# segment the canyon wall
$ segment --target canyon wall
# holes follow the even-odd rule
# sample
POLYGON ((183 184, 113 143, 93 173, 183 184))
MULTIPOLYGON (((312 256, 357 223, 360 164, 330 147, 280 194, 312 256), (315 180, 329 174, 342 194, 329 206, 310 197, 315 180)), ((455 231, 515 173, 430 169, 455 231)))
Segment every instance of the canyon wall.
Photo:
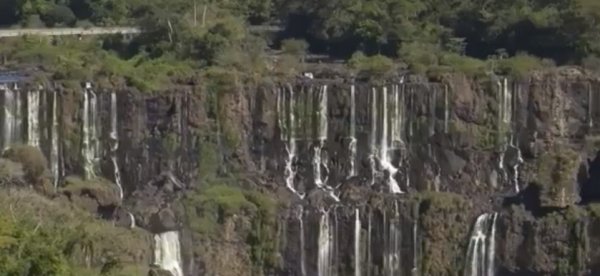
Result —
MULTIPOLYGON (((22 142, 41 149, 47 157, 53 183, 42 183, 61 196, 125 227, 140 227, 158 235, 154 238, 169 251, 169 261, 155 260, 156 264, 175 275, 460 275, 594 275, 600 272, 600 257, 589 249, 600 243, 600 211, 594 202, 600 199, 597 183, 600 113, 600 78, 572 67, 534 73, 520 80, 497 76, 477 81, 461 76, 447 76, 435 82, 407 75, 379 83, 359 82, 327 75, 248 87, 233 85, 211 90, 204 84, 185 84, 157 94, 142 93, 128 88, 102 87, 91 82, 73 88, 57 84, 9 83, 0 88, 4 108, 2 141, 5 149, 22 142), (202 235, 204 196, 195 202, 192 194, 209 189, 216 182, 266 194, 277 202, 276 213, 214 210, 219 231, 211 235, 202 235), (80 189, 68 188, 79 179, 90 180, 103 178, 113 186, 90 185, 80 189), (177 237, 179 241, 168 242, 167 237, 177 237), (254 224, 259 217, 264 223, 254 224)), ((259 207, 250 192, 244 196, 259 207)))

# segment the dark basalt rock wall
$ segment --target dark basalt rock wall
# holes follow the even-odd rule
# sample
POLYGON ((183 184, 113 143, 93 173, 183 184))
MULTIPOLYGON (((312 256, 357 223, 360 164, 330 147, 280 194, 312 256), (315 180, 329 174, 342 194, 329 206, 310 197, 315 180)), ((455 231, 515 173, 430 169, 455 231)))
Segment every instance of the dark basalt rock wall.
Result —
MULTIPOLYGON (((111 155, 111 92, 117 93, 118 142, 117 158, 124 194, 123 204, 113 206, 115 218, 132 212, 138 226, 157 232, 184 228, 184 268, 190 276, 214 271, 208 257, 191 254, 194 246, 219 248, 219 243, 192 240, 180 202, 191 188, 202 187, 206 170, 215 169, 218 174, 240 173, 252 187, 268 191, 285 206, 278 215, 279 268, 268 269, 270 275, 318 275, 319 263, 327 266, 331 275, 350 275, 354 273, 356 253, 355 241, 357 210, 360 228, 358 255, 363 275, 458 275, 464 269, 472 226, 477 216, 487 212, 498 212, 495 264, 498 275, 593 275, 600 271, 600 258, 592 249, 600 242, 597 229, 600 215, 593 202, 599 200, 597 182, 600 122, 600 79, 571 68, 534 74, 523 80, 506 80, 497 77, 487 81, 475 81, 459 76, 450 76, 439 82, 426 82, 409 78, 394 80, 385 85, 355 84, 341 80, 300 80, 213 95, 196 86, 180 86, 159 95, 151 95, 124 88, 92 88, 98 99, 97 127, 100 150, 97 175, 116 182, 111 155), (319 262, 324 215, 328 218, 330 252, 327 263, 319 262), (390 194, 390 182, 396 182, 404 194, 390 194), (219 154, 209 162, 204 161, 207 148, 219 154), (291 139, 293 133, 296 155, 290 161, 291 139), (300 198, 285 186, 289 183, 304 198, 300 198)), ((46 86, 42 93, 40 122, 43 133, 40 146, 48 157, 51 152, 51 119, 52 93, 59 93, 59 163, 61 182, 67 175, 83 175, 85 163, 82 156, 83 90, 46 86)), ((239 270, 248 264, 245 245, 231 242, 221 251, 239 270)), ((232 218, 224 222, 232 229, 244 219, 232 218)))

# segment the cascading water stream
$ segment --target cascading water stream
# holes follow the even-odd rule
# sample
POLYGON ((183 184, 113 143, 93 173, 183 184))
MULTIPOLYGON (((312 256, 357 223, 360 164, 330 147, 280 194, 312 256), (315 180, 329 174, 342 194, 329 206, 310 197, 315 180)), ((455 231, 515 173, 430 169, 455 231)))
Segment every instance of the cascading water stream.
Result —
POLYGON ((53 92, 52 109, 52 122, 51 139, 50 160, 50 164, 53 178, 53 182, 55 190, 59 189, 58 188, 60 178, 59 163, 59 135, 58 131, 59 127, 58 122, 58 111, 57 113, 58 106, 58 102, 57 91, 53 92))
POLYGON ((318 248, 318 276, 332 276, 333 265, 332 258, 334 244, 333 239, 333 233, 331 230, 331 224, 328 211, 321 210, 322 215, 321 216, 319 225, 318 248))
POLYGON ((357 151, 356 127, 356 106, 355 91, 355 87, 353 84, 351 87, 350 110, 350 141, 349 145, 350 159, 349 161, 350 165, 350 171, 348 177, 356 176, 356 172, 355 163, 357 151))
POLYGON ((85 177, 89 179, 96 176, 98 146, 97 131, 97 99, 95 94, 92 90, 90 84, 88 83, 84 92, 83 115, 83 142, 82 153, 84 161, 84 165, 85 177))
POLYGON ((497 213, 493 213, 491 214, 483 214, 478 217, 474 225, 468 247, 467 257, 467 261, 464 274, 466 276, 494 276, 495 272, 495 238, 497 213))
POLYGON ((286 142, 285 149, 286 147, 287 157, 285 161, 285 173, 284 171, 286 186, 288 189, 302 199, 305 195, 300 193, 294 188, 294 180, 296 172, 293 164, 297 153, 295 131, 296 127, 295 122, 294 106, 295 106, 294 92, 292 86, 289 89, 289 105, 286 113, 285 104, 285 90, 279 90, 278 97, 278 119, 280 128, 282 131, 282 140, 286 142), (287 115, 287 125, 281 116, 287 115))
POLYGON ((361 274, 361 263, 360 244, 360 240, 361 228, 360 213, 358 208, 356 208, 355 211, 355 224, 354 229, 355 227, 354 238, 354 275, 356 276, 360 276, 361 274))
POLYGON ((371 94, 371 123, 370 146, 370 153, 369 158, 371 169, 371 185, 375 184, 375 180, 377 173, 376 159, 377 153, 377 147, 376 143, 377 135, 377 100, 376 102, 377 96, 376 89, 372 87, 371 94))
POLYGON ((315 185, 319 188, 324 188, 324 182, 322 178, 321 167, 324 166, 321 156, 322 149, 325 144, 327 137, 327 86, 323 86, 319 95, 318 118, 318 131, 317 135, 318 143, 314 148, 313 163, 313 171, 315 179, 315 185))
MULTIPOLYGON (((398 169, 392 164, 390 156, 389 149, 388 124, 391 122, 388 122, 388 108, 387 97, 388 92, 386 87, 384 87, 383 90, 382 100, 383 104, 382 132, 382 134, 380 145, 379 159, 382 169, 388 172, 388 183, 389 191, 394 194, 398 193, 402 193, 397 182, 395 178, 398 169)), ((396 120, 392 120, 392 124, 393 122, 396 120)))
POLYGON ((130 228, 132 229, 136 227, 136 223, 134 215, 130 212, 128 212, 128 215, 130 219, 130 228))
POLYGON ((300 238, 300 266, 301 274, 302 276, 306 276, 305 254, 305 245, 304 228, 303 209, 301 205, 298 213, 297 217, 299 221, 299 225, 300 231, 299 230, 300 238))
POLYGON ((34 147, 39 147, 40 145, 39 117, 40 103, 40 95, 41 91, 29 91, 27 94, 27 144, 34 147))
POLYGON ((4 88, 4 98, 5 118, 3 123, 4 125, 4 149, 9 148, 12 144, 21 142, 21 102, 18 88, 15 84, 14 91, 7 87, 4 88))
POLYGON ((387 243, 385 244, 384 275, 390 276, 394 276, 400 273, 401 266, 400 259, 401 249, 400 245, 401 241, 400 220, 399 209, 397 202, 395 202, 394 214, 393 217, 388 220, 387 230, 387 243))
POLYGON ((123 200, 124 193, 121 181, 121 177, 119 168, 117 160, 118 156, 118 149, 119 145, 117 119, 117 99, 116 92, 113 91, 111 94, 111 128, 110 137, 112 141, 111 156, 111 160, 113 165, 115 182, 119 191, 119 195, 121 200, 123 200))
POLYGON ((180 247, 179 233, 176 231, 172 231, 168 232, 154 235, 155 246, 154 251, 154 263, 162 269, 166 270, 172 273, 173 276, 183 276, 180 247))

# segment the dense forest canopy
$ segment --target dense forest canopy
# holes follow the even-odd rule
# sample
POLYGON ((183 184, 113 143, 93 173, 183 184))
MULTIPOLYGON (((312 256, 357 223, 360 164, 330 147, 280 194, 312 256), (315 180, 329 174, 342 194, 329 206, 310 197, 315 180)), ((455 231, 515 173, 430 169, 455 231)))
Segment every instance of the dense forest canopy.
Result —
POLYGON ((523 54, 545 59, 557 64, 579 64, 600 55, 600 2, 593 0, 309 0, 170 0, 2 0, 0 4, 0 26, 91 26, 136 25, 152 32, 130 44, 121 56, 131 57, 142 52, 154 58, 167 54, 176 58, 189 59, 202 66, 216 64, 223 53, 248 48, 256 49, 265 46, 265 37, 251 39, 247 32, 248 25, 280 25, 284 30, 272 45, 278 47, 280 39, 291 38, 307 41, 311 52, 330 55, 335 58, 347 59, 360 51, 368 56, 380 54, 420 69, 457 63, 473 65, 478 61, 472 59, 458 60, 459 56, 483 60, 491 58, 508 57, 523 54))

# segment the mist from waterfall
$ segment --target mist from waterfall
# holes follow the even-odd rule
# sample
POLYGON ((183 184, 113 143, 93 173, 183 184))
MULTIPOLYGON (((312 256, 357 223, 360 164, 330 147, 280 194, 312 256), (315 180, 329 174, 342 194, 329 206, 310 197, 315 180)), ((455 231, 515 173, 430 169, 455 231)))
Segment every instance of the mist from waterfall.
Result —
POLYGON ((110 136, 112 144, 111 153, 111 160, 113 165, 114 173, 115 184, 116 184, 119 191, 119 195, 121 200, 123 200, 124 193, 122 185, 121 180, 120 172, 117 159, 118 157, 118 152, 119 144, 117 118, 118 118, 117 107, 117 97, 114 91, 111 94, 111 127, 110 136))
POLYGON ((180 246, 179 233, 176 231, 170 231, 159 234, 155 234, 154 237, 155 244, 154 251, 154 264, 167 271, 171 272, 173 276, 183 276, 180 246))
POLYGON ((88 83, 84 92, 83 93, 84 98, 83 107, 83 123, 82 130, 83 134, 82 153, 84 161, 84 167, 85 177, 88 179, 93 178, 96 176, 99 148, 97 128, 97 97, 88 83))
POLYGON ((495 276, 495 240, 497 213, 486 213, 479 216, 474 224, 469 242, 466 263, 464 273, 465 276, 495 276))

